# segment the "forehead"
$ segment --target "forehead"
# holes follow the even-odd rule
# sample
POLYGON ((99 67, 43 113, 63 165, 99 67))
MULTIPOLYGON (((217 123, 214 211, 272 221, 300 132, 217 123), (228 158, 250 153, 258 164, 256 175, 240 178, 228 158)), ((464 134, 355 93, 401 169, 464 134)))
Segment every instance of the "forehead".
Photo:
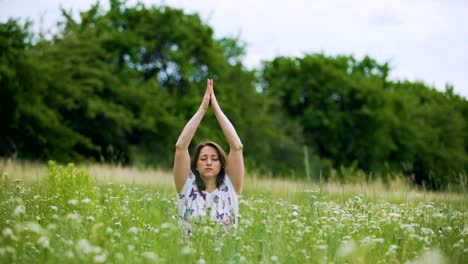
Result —
POLYGON ((200 154, 200 156, 205 155, 217 155, 217 151, 214 147, 210 146, 205 146, 201 149, 200 154))

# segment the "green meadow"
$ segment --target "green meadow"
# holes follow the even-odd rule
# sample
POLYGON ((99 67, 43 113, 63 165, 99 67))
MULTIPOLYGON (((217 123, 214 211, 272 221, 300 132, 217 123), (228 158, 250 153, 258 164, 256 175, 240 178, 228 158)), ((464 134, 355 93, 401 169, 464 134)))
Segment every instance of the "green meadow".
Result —
POLYGON ((414 189, 402 182, 354 184, 318 183, 270 178, 247 173, 243 191, 240 197, 240 215, 238 229, 225 230, 214 222, 202 222, 195 224, 193 236, 187 239, 179 228, 176 206, 176 195, 171 172, 164 171, 97 165, 82 166, 15 162, 4 160, 1 167, 0 196, 0 263, 266 263, 468 263, 468 201, 466 193, 431 192, 414 189))

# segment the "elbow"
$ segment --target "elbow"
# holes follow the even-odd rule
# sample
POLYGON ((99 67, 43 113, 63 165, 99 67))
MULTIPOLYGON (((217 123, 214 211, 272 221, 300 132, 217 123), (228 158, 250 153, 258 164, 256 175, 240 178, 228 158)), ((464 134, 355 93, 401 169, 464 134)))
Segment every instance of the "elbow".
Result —
POLYGON ((178 150, 184 150, 188 148, 189 147, 185 144, 183 144, 178 141, 175 145, 175 149, 178 150))
POLYGON ((243 149, 243 144, 240 142, 235 144, 231 146, 230 145, 230 149, 236 151, 242 151, 243 149))

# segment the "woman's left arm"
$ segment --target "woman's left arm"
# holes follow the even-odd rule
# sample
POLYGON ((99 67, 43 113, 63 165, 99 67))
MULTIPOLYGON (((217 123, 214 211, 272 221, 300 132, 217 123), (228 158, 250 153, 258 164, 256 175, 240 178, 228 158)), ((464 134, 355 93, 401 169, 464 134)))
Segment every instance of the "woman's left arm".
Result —
MULTIPOLYGON (((230 178, 232 182, 235 189, 236 193, 240 194, 241 193, 244 177, 243 147, 243 145, 233 125, 232 124, 223 112, 220 107, 215 96, 213 89, 211 89, 211 94, 210 99, 211 107, 217 119, 228 142, 230 148, 228 156, 227 166, 226 171, 230 178)), ((209 85, 213 86, 213 82, 214 81, 210 80, 209 85)))

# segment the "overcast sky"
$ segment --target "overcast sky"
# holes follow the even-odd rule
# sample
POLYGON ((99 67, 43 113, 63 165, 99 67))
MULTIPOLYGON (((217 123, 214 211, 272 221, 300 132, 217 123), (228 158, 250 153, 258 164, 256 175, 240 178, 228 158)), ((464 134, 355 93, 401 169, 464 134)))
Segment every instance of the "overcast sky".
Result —
MULTIPOLYGON (((468 0, 289 0, 285 1, 269 0, 174 0, 159 1, 139 0, 144 3, 164 4, 185 9, 188 13, 198 12, 202 19, 214 29, 216 37, 227 36, 238 37, 247 44, 247 55, 244 62, 251 67, 257 66, 261 60, 268 60, 280 55, 289 56, 301 56, 306 53, 323 52, 328 55, 355 55, 358 59, 367 54, 376 59, 381 63, 388 61, 393 69, 390 78, 395 79, 421 80, 443 91, 447 82, 453 85, 456 92, 468 99, 468 0)), ((11 17, 29 17, 35 21, 37 29, 42 16, 42 29, 46 30, 54 27, 55 22, 60 18, 59 6, 75 11, 87 9, 95 0, 0 0, 0 21, 4 22, 11 17)), ((101 1, 104 7, 108 6, 107 1, 101 1)), ((130 5, 138 2, 129 0, 130 5)))

